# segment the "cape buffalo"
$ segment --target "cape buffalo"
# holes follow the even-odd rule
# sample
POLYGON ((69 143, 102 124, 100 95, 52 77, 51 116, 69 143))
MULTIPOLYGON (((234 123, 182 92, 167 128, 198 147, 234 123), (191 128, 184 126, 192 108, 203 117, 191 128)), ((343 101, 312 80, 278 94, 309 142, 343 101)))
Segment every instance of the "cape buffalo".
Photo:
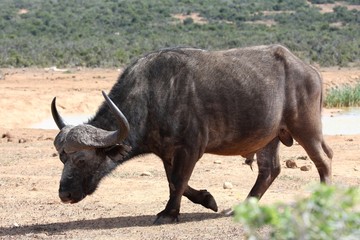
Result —
POLYGON ((259 172, 256 181, 248 196, 261 197, 281 171, 278 154, 280 142, 288 146, 292 145, 294 139, 304 148, 318 170, 321 182, 331 183, 331 171, 332 151, 323 139, 321 119, 322 99, 322 78, 316 70, 296 57, 285 47, 278 45, 269 45, 219 51, 208 51, 191 48, 179 48, 165 49, 150 53, 135 61, 127 67, 109 93, 109 97, 104 93, 105 100, 94 117, 85 124, 74 126, 66 125, 56 109, 55 98, 52 103, 52 112, 54 120, 61 131, 56 137, 54 143, 64 167, 60 183, 59 196, 64 203, 76 203, 95 191, 101 179, 123 162, 141 154, 154 153, 162 160, 169 184, 170 195, 165 209, 157 214, 156 223, 178 220, 182 194, 194 202, 216 211, 218 207, 212 195, 207 190, 196 190, 187 185, 195 165, 204 153, 224 155, 241 155, 251 160, 256 153, 259 172))

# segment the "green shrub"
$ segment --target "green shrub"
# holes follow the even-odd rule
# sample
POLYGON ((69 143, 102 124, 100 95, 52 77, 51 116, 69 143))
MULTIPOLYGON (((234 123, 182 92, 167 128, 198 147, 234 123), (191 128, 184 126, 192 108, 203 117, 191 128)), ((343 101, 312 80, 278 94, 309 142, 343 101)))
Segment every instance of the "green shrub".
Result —
MULTIPOLYGON (((161 48, 180 46, 190 46, 214 50, 275 43, 283 44, 307 62, 315 62, 323 66, 346 66, 353 62, 359 62, 360 50, 360 36, 359 11, 351 10, 340 6, 335 8, 333 13, 321 13, 318 7, 308 4, 303 0, 288 1, 280 0, 228 0, 224 1, 208 0, 201 1, 185 0, 134 0, 130 1, 108 0, 104 1, 90 0, 65 1, 23 0, 0 0, 0 67, 48 66, 69 67, 79 66, 98 67, 117 67, 127 64, 140 55, 161 48), (191 19, 189 13, 197 13, 206 20, 207 24, 196 24, 195 19, 191 19), (180 13, 189 15, 182 24, 177 24, 173 16, 180 13), (263 24, 267 22, 273 23, 269 25, 263 24), (26 10, 22 14, 20 10, 26 10)), ((360 0, 346 0, 355 3, 360 0)), ((320 0, 325 3, 331 0, 320 0)))
POLYGON ((360 83, 358 83, 354 86, 351 86, 347 85, 340 87, 331 89, 327 92, 324 103, 325 107, 351 107, 360 106, 360 83))
POLYGON ((342 188, 334 186, 319 185, 315 188, 310 197, 298 201, 290 205, 282 203, 264 206, 258 204, 258 200, 254 198, 249 199, 235 208, 235 221, 242 223, 244 227, 248 239, 360 239, 360 191, 357 187, 342 188))
POLYGON ((186 25, 193 24, 194 22, 194 21, 191 17, 187 17, 189 18, 184 19, 183 24, 186 25))

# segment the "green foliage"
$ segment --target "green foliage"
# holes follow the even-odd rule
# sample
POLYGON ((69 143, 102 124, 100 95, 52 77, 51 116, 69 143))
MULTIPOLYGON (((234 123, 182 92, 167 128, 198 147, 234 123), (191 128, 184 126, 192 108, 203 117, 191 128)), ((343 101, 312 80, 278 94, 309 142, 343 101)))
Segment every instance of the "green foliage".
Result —
POLYGON ((330 89, 326 94, 325 103, 324 101, 324 106, 329 108, 334 107, 356 107, 360 106, 360 83, 358 83, 354 86, 351 86, 347 85, 340 87, 330 89))
POLYGON ((335 1, 333 0, 311 0, 311 3, 316 4, 322 4, 331 3, 335 3, 335 1))
MULTIPOLYGON (((344 66, 351 62, 359 61, 360 51, 360 11, 353 10, 349 11, 344 7, 338 6, 333 13, 321 14, 319 9, 308 4, 303 0, 286 1, 282 0, 227 0, 223 1, 209 0, 200 1, 184 0, 150 0, 146 1, 136 0, 129 1, 121 0, 66 0, 62 1, 56 0, 2 0, 0 4, 0 67, 45 66, 53 65, 65 66, 112 67, 126 64, 139 55, 161 48, 179 46, 190 46, 208 49, 221 49, 273 43, 284 44, 306 61, 319 63, 324 66, 338 65, 344 66), (198 13, 206 20, 207 24, 198 24, 195 19, 189 17, 182 22, 175 19, 173 14, 198 13), (274 21, 275 25, 269 26, 255 21, 274 21), (341 27, 335 27, 332 23, 341 23, 341 27)), ((347 0, 355 3, 359 0, 347 0)))
POLYGON ((332 186, 319 185, 312 193, 310 197, 299 200, 292 205, 282 204, 282 203, 265 206, 261 206, 255 198, 251 198, 247 201, 239 205, 235 209, 235 220, 243 224, 248 238, 251 239, 339 239, 360 239, 360 191, 357 187, 343 188, 332 186), (264 230, 262 235, 259 230, 267 225, 267 229, 264 230))

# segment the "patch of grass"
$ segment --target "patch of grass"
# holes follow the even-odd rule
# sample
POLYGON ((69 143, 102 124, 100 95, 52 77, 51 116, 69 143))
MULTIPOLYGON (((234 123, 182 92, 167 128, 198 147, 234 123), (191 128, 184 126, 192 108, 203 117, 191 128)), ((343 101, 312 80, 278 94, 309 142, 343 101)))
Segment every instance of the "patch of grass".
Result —
POLYGON ((358 82, 355 86, 345 85, 341 87, 335 88, 330 89, 327 93, 325 99, 324 106, 329 108, 334 107, 356 107, 360 106, 360 82, 358 82))

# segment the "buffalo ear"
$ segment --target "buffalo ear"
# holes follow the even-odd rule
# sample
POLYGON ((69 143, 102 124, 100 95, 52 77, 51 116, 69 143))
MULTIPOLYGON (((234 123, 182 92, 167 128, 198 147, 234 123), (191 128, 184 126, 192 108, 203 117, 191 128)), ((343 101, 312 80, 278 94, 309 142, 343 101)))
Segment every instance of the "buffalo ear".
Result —
POLYGON ((113 161, 116 162, 120 162, 124 160, 124 159, 128 154, 128 153, 131 149, 131 147, 127 145, 119 144, 116 145, 106 149, 105 150, 106 155, 113 161))

